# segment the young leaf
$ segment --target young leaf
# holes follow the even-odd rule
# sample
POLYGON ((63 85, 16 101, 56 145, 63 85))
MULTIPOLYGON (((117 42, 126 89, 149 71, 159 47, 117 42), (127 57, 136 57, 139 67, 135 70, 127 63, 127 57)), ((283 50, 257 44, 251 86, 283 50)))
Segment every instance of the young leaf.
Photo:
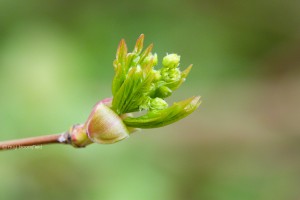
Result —
POLYGON ((123 120, 126 125, 126 126, 130 127, 139 128, 156 128, 168 125, 169 124, 173 123, 187 116, 197 109, 201 102, 200 101, 200 96, 195 96, 197 97, 192 97, 183 101, 175 103, 170 107, 166 109, 162 110, 158 110, 149 112, 147 114, 140 117, 135 118, 131 117, 126 118, 123 120))

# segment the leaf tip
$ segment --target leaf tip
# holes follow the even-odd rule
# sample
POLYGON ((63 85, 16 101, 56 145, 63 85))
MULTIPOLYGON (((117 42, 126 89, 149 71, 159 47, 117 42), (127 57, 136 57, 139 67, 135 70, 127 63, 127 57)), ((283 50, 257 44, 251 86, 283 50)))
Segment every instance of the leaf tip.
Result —
POLYGON ((141 34, 138 39, 137 38, 136 44, 134 48, 134 52, 138 54, 142 51, 143 47, 144 39, 144 34, 141 34))
POLYGON ((126 43, 124 39, 121 39, 120 43, 119 44, 117 49, 116 58, 119 59, 124 58, 124 57, 127 53, 127 47, 126 43))

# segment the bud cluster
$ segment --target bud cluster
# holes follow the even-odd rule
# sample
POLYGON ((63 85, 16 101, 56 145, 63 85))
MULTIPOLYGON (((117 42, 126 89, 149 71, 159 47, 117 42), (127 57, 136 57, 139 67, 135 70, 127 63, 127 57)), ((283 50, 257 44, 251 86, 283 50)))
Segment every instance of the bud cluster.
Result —
POLYGON ((112 85, 112 90, 113 98, 105 99, 96 104, 85 124, 73 126, 69 132, 72 146, 83 147, 93 142, 105 144, 110 144, 124 139, 139 128, 155 128, 167 125, 175 122, 185 117, 193 112, 200 105, 199 96, 194 97, 175 103, 170 108, 164 99, 172 95, 173 91, 177 89, 184 82, 192 67, 191 65, 183 71, 179 70, 180 58, 177 54, 169 54, 164 57, 162 61, 162 67, 159 69, 155 69, 158 63, 157 53, 152 53, 153 44, 149 45, 143 52, 144 35, 140 35, 132 52, 128 52, 126 44, 124 40, 120 42, 113 65, 115 70, 115 74, 112 85), (131 112, 146 110, 146 114, 139 117, 132 117, 131 112))
POLYGON ((167 103, 164 99, 170 96, 174 90, 175 90, 184 82, 186 77, 191 69, 192 65, 182 72, 179 68, 180 57, 176 54, 169 54, 164 57, 162 61, 162 69, 154 69, 158 62, 157 54, 151 52, 153 45, 149 45, 143 52, 144 35, 141 35, 137 41, 134 49, 132 52, 128 53, 127 47, 125 41, 122 39, 119 45, 114 63, 115 75, 113 82, 112 92, 114 97, 113 99, 112 108, 114 110, 119 114, 144 110, 148 110, 153 111, 158 110, 162 110, 168 107, 167 103))

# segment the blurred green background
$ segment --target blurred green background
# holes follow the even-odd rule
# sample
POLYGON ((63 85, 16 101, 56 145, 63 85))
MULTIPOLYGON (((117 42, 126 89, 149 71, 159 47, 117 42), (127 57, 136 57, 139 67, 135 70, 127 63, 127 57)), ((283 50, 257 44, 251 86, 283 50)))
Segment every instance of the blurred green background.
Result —
POLYGON ((160 59, 167 53, 180 53, 182 69, 192 63, 194 67, 186 83, 167 101, 171 102, 201 94, 203 102, 199 109, 186 119, 167 127, 139 132, 129 139, 113 145, 92 145, 84 149, 74 149, 68 146, 52 145, 35 150, 20 150, 0 152, 0 199, 87 199, 91 200, 98 199, 116 200, 123 199, 190 200, 197 199, 220 200, 300 200, 300 66, 300 1, 264 0, 243 1, 239 0, 213 1, 196 0, 108 1, 11 0, 0 0, 0 140, 5 140, 66 131, 72 124, 84 122, 93 106, 98 100, 111 96, 112 65, 119 39, 125 38, 130 49, 139 35, 144 32, 146 45, 154 42, 154 52, 158 53, 160 59))

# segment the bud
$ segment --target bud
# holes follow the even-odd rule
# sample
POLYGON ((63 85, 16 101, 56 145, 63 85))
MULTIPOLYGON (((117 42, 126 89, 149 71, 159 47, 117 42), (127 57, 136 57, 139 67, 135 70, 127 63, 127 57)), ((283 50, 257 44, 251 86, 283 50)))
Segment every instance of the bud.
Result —
POLYGON ((168 107, 168 106, 167 102, 160 98, 156 97, 157 98, 151 99, 150 104, 150 110, 162 110, 168 107))
POLYGON ((126 138, 129 136, 129 132, 127 128, 123 122, 120 116, 118 115, 112 110, 102 102, 100 101, 94 108, 85 125, 87 134, 90 140, 97 143, 109 144, 117 142, 126 138))
POLYGON ((159 87, 156 91, 155 95, 158 97, 163 98, 169 97, 172 93, 172 91, 169 87, 165 86, 160 86, 162 87, 159 87))
POLYGON ((70 139, 69 137, 69 142, 75 147, 79 148, 80 147, 84 147, 88 145, 89 144, 93 143, 88 137, 86 133, 86 130, 84 124, 79 124, 71 127, 68 133, 69 133, 70 139))
POLYGON ((181 71, 177 68, 162 68, 161 71, 162 79, 166 82, 168 83, 173 82, 179 81, 181 78, 181 71))
POLYGON ((174 68, 178 67, 180 60, 180 56, 176 54, 168 54, 168 55, 164 57, 162 63, 164 67, 170 68, 174 68))
POLYGON ((160 71, 154 70, 153 68, 152 72, 154 75, 154 79, 153 80, 157 82, 158 81, 162 78, 161 77, 160 71))
POLYGON ((156 66, 158 62, 157 54, 155 52, 154 56, 152 53, 148 53, 150 54, 142 61, 142 65, 145 66, 146 66, 151 62, 152 62, 152 66, 156 66))
POLYGON ((132 133, 140 129, 132 127, 128 127, 123 123, 123 119, 128 117, 132 117, 132 115, 128 113, 119 116, 110 108, 112 103, 112 98, 106 98, 96 104, 91 113, 86 123, 84 124, 80 124, 72 126, 68 132, 67 137, 67 141, 75 147, 84 147, 94 142, 99 143, 105 144, 109 144, 117 142, 126 138, 132 133))

